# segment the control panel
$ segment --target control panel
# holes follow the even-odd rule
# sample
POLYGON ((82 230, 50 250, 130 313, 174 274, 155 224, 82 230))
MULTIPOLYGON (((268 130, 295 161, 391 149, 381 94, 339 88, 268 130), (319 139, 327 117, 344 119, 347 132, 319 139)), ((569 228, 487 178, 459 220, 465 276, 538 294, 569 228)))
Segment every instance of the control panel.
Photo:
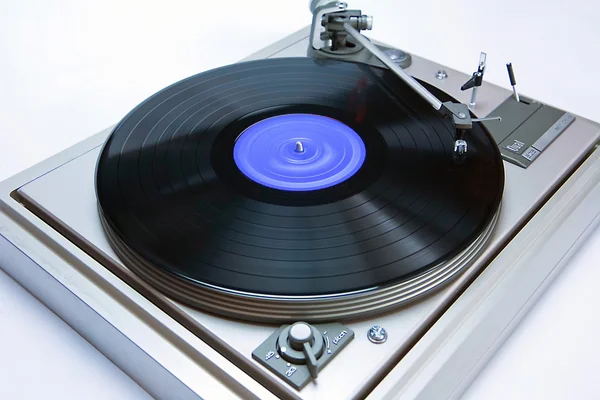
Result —
POLYGON ((310 380, 317 379, 319 373, 354 337, 354 332, 342 324, 336 323, 313 325, 303 322, 297 322, 291 325, 284 325, 276 331, 252 353, 253 358, 274 373, 293 387, 298 390, 302 389, 310 380))

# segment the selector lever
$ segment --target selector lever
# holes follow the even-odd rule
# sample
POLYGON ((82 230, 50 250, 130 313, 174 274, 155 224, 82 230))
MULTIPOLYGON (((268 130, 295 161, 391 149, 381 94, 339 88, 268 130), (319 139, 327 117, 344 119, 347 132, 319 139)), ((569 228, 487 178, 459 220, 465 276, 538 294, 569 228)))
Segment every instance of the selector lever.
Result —
POLYGON ((324 338, 318 330, 305 322, 298 322, 283 329, 280 334, 277 343, 277 350, 285 360, 295 364, 306 365, 312 378, 315 379, 318 377, 318 363, 317 359, 323 354, 324 344, 324 338))
POLYGON ((323 339, 318 331, 316 332, 318 335, 318 340, 314 335, 311 327, 307 323, 301 322, 297 322, 290 327, 289 334, 289 341, 292 348, 303 352, 305 356, 305 361, 311 376, 314 380, 318 377, 317 360, 314 353, 312 344, 317 340, 321 341, 320 351, 322 354, 322 343, 323 339))

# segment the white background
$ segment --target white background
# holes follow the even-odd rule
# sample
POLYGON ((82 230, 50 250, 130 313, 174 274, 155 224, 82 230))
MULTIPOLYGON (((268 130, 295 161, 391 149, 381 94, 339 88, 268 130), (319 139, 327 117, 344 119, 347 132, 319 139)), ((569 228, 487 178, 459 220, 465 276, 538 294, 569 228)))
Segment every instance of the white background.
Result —
MULTIPOLYGON (((146 97, 165 86, 197 72, 231 63, 310 23, 307 0, 206 2, 188 0, 18 1, 0 0, 0 181, 113 124, 146 97)), ((513 62, 520 92, 600 122, 600 111, 596 100, 600 82, 600 3, 594 0, 488 0, 349 1, 349 5, 375 17, 372 37, 470 74, 475 69, 480 50, 489 53, 485 80, 509 87, 504 63, 513 62)), ((600 336, 600 293, 594 286, 600 279, 600 233, 558 279, 465 396, 472 399, 590 398, 599 393, 600 350, 595 339, 600 336)), ((147 396, 140 388, 46 308, 0 271, 0 398, 60 398, 133 399, 147 396)))

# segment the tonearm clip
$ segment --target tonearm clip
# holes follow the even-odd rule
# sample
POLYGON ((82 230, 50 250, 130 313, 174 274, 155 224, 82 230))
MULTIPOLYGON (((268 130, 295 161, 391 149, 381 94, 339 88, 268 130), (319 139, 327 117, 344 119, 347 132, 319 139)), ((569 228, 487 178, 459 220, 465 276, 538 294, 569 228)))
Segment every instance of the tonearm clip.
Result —
POLYGON ((436 110, 445 116, 452 117, 456 132, 454 148, 454 154, 462 158, 467 152, 466 131, 472 128, 472 123, 490 120, 500 120, 500 117, 482 118, 472 118, 468 106, 462 103, 450 102, 442 102, 416 80, 397 65, 381 50, 368 39, 359 32, 363 30, 370 30, 372 26, 372 17, 366 16, 359 10, 347 10, 347 4, 340 2, 332 2, 313 8, 313 25, 311 31, 311 45, 316 51, 328 47, 329 51, 342 50, 348 44, 348 35, 357 43, 378 59, 424 99, 436 110))

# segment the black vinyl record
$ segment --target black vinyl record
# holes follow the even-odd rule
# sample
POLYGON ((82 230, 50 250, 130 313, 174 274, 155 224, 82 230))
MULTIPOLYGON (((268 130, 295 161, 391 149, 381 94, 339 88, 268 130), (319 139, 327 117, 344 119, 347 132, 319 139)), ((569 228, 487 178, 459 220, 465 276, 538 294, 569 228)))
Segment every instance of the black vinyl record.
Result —
MULTIPOLYGON (((504 186, 504 168, 496 145, 486 129, 476 122, 466 136, 468 151, 465 161, 457 164, 453 158, 454 129, 450 120, 443 118, 390 71, 361 64, 305 58, 286 58, 239 63, 199 74, 166 88, 143 102, 118 124, 104 146, 97 165, 96 188, 101 213, 114 234, 140 257, 175 277, 191 283, 253 294, 303 296, 338 294, 391 285, 431 269, 465 249, 487 227, 498 210, 504 186), (235 165, 233 151, 238 136, 251 125, 276 115, 302 114, 326 116, 347 125, 362 138, 365 150, 364 162, 353 175, 335 185, 315 190, 293 191, 266 186, 249 178, 235 165)), ((442 101, 452 100, 448 95, 424 83, 442 101)))

